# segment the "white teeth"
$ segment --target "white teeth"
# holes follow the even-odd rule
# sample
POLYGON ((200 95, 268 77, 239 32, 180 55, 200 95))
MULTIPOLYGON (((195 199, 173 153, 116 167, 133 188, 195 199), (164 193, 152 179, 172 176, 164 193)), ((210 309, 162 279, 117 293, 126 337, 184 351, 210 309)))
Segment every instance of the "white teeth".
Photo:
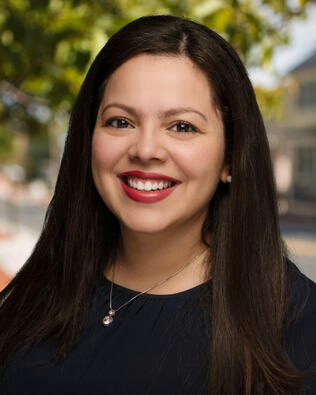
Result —
POLYGON ((145 188, 143 188, 147 191, 150 191, 152 189, 152 185, 151 182, 147 181, 145 183, 145 188))
POLYGON ((137 189, 140 190, 144 190, 144 184, 140 181, 138 181, 137 184, 137 189))
POLYGON ((168 188, 172 185, 172 181, 153 181, 155 182, 149 181, 145 181, 143 182, 138 179, 130 177, 127 177, 127 184, 131 187, 138 190, 143 191, 149 191, 153 190, 154 191, 158 189, 161 190, 167 188, 168 188))

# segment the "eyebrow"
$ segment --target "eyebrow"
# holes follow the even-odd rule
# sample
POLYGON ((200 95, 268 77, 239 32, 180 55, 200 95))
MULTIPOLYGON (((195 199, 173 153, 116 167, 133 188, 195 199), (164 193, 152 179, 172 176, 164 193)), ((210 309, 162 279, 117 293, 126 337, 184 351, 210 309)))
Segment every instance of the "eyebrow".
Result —
MULTIPOLYGON (((191 112, 195 113, 199 115, 206 121, 207 121, 207 119, 205 115, 199 111, 191 107, 180 107, 178 108, 173 108, 159 114, 160 119, 161 118, 165 117, 165 118, 183 113, 191 112)), ((114 107, 122 109, 128 112, 134 116, 136 117, 139 115, 136 109, 127 105, 119 103, 110 103, 103 108, 101 115, 103 115, 105 111, 109 108, 114 107)))

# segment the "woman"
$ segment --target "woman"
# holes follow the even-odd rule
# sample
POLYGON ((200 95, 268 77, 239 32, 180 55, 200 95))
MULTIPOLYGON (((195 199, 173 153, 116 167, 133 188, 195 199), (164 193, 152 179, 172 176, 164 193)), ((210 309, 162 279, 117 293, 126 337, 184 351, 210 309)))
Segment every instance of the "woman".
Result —
POLYGON ((316 393, 315 368, 316 287, 289 262, 280 236, 275 191, 268 145, 262 119, 245 69, 235 52, 219 35, 205 27, 187 19, 170 16, 147 16, 128 24, 110 39, 94 61, 83 84, 74 108, 54 196, 49 206, 41 236, 31 256, 21 270, 1 294, 0 329, 0 348, 2 372, 2 394, 283 394, 316 393))

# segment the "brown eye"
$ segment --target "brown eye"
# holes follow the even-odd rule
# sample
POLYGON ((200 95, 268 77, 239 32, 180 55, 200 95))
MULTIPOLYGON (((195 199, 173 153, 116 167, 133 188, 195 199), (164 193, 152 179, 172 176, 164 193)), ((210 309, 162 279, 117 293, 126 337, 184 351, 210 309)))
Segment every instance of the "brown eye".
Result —
POLYGON ((116 128, 127 128, 132 126, 127 122, 127 120, 123 118, 119 118, 115 117, 117 118, 110 118, 110 119, 106 121, 105 125, 108 126, 110 126, 116 128))
POLYGON ((179 133, 185 133, 183 134, 192 133, 196 133, 197 131, 197 129, 191 124, 187 122, 181 121, 178 122, 172 126, 172 129, 175 131, 179 133), (175 127, 175 130, 174 129, 175 127))

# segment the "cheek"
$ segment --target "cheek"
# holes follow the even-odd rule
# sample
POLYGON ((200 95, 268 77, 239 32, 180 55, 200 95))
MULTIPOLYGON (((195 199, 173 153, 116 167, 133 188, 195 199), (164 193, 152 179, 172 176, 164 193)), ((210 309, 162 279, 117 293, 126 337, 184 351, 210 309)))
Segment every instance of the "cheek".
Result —
POLYGON ((115 190, 113 187, 113 169, 120 159, 122 155, 122 144, 119 143, 103 133, 95 133, 92 138, 91 153, 91 167, 92 175, 96 189, 97 189, 102 199, 108 208, 113 212, 115 212, 113 205, 113 194, 115 190))
POLYGON ((224 157, 224 146, 220 141, 212 142, 205 142, 204 143, 189 147, 181 152, 181 158, 182 168, 187 178, 193 180, 200 181, 204 181, 207 179, 216 183, 218 180, 223 165, 224 157))
POLYGON ((121 156, 123 150, 122 145, 108 138, 105 134, 101 134, 95 133, 92 139, 92 169, 93 173, 96 173, 108 170, 113 168, 113 167, 117 162, 121 156))

